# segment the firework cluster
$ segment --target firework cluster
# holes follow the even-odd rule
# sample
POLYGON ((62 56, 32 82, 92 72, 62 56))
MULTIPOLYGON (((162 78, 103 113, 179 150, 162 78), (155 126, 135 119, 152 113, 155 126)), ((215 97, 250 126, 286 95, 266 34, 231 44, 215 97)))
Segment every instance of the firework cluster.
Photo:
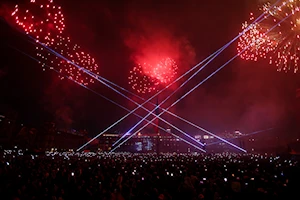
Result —
POLYGON ((164 85, 168 84, 172 81, 173 81, 177 73, 178 66, 174 60, 168 57, 169 58, 164 58, 157 62, 153 64, 152 64, 147 63, 139 64, 132 69, 128 78, 129 79, 129 83, 133 89, 137 91, 139 93, 150 93, 157 90, 158 85, 164 85))
POLYGON ((55 36, 58 34, 62 34, 65 28, 64 20, 64 16, 62 12, 60 7, 53 4, 52 0, 41 0, 36 2, 35 0, 31 0, 29 4, 26 4, 22 6, 16 5, 12 15, 15 19, 16 24, 18 24, 26 33, 31 35, 39 41, 43 43, 48 43, 53 44, 55 41, 55 36))
POLYGON ((267 59, 270 64, 274 64, 277 68, 278 71, 284 71, 286 72, 292 70, 295 74, 298 70, 300 51, 300 4, 300 0, 293 0, 283 1, 276 6, 273 6, 269 3, 264 4, 261 8, 265 15, 264 20, 258 23, 250 24, 253 22, 254 18, 252 13, 249 22, 251 23, 245 22, 242 26, 242 30, 249 29, 239 40, 237 49, 241 56, 242 59, 256 61, 260 58, 267 59))
POLYGON ((20 5, 16 5, 12 15, 17 25, 24 30, 24 32, 34 38, 38 44, 42 44, 36 47, 37 55, 41 59, 41 64, 44 71, 46 66, 50 66, 51 68, 61 72, 60 76, 62 80, 66 76, 84 85, 87 85, 94 82, 94 79, 88 75, 82 70, 86 69, 98 75, 98 66, 94 59, 90 55, 86 53, 76 44, 72 44, 71 39, 63 35, 65 28, 64 19, 64 15, 60 6, 55 5, 52 0, 30 0, 30 2, 20 5), (49 47, 67 59, 63 59, 52 53, 46 48, 49 47), (74 66, 75 63, 78 67, 74 66))

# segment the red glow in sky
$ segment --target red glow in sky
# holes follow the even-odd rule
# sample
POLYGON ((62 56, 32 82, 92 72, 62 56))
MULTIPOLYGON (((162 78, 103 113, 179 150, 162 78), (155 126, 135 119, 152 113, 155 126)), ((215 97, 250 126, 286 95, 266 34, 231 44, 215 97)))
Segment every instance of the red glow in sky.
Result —
POLYGON ((148 65, 142 65, 144 74, 152 78, 157 80, 160 84, 167 84, 174 80, 175 75, 176 77, 178 67, 177 66, 176 62, 172 59, 168 57, 166 58, 164 58, 158 61, 151 62, 150 61, 148 65))

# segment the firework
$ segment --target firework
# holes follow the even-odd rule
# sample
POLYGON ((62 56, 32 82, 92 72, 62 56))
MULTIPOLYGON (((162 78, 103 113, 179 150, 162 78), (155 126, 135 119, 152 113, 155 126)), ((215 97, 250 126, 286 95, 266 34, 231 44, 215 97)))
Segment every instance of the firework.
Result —
POLYGON ((158 85, 164 85, 168 84, 172 81, 173 81, 177 73, 178 67, 175 61, 169 57, 165 58, 164 58, 157 62, 147 63, 139 64, 133 68, 134 69, 130 71, 130 76, 128 77, 130 86, 139 93, 150 93, 157 90, 158 85))
POLYGON ((152 78, 157 80, 160 84, 167 84, 171 82, 175 77, 177 73, 178 67, 176 63, 173 59, 169 58, 164 58, 160 61, 152 65, 144 65, 143 68, 144 73, 148 76, 152 78))
POLYGON ((42 47, 36 47, 37 52, 37 56, 41 58, 41 64, 44 71, 46 65, 53 67, 61 73, 61 79, 64 79, 64 76, 66 76, 73 80, 74 80, 84 85, 88 85, 90 83, 94 83, 94 79, 83 71, 87 70, 96 74, 99 74, 98 70, 98 66, 94 58, 88 54, 81 50, 80 46, 76 45, 72 45, 70 38, 64 38, 58 35, 55 39, 57 42, 52 45, 51 48, 58 53, 67 59, 67 60, 58 57, 52 53, 48 51, 45 47, 41 46, 42 47), (73 65, 76 64, 77 66, 73 65))
POLYGON ((94 78, 85 73, 84 70, 86 70, 94 73, 99 75, 98 68, 98 66, 94 58, 89 55, 91 54, 86 53, 80 49, 80 46, 76 45, 74 45, 71 51, 67 53, 67 57, 71 62, 62 60, 63 67, 60 70, 61 73, 66 75, 80 83, 84 85, 88 85, 88 83, 94 83, 94 78), (70 62, 74 63, 79 66, 73 66, 75 65, 70 62))
POLYGON ((157 86, 159 85, 159 82, 149 76, 148 76, 144 73, 143 68, 151 68, 151 65, 144 63, 143 65, 139 64, 132 69, 128 78, 129 80, 129 85, 131 85, 131 87, 139 93, 145 94, 146 93, 150 93, 157 90, 157 86))
POLYGON ((239 38, 237 49, 240 54, 241 59, 257 61, 259 57, 260 58, 267 58, 267 54, 275 49, 276 40, 272 39, 266 34, 267 30, 265 27, 261 26, 261 24, 255 23, 248 25, 248 22, 244 22, 246 23, 243 23, 242 28, 244 30, 249 27, 249 30, 239 38))
POLYGON ((34 37, 37 42, 41 42, 47 45, 53 45, 55 42, 56 35, 60 34, 65 30, 64 17, 61 8, 53 3, 53 0, 28 0, 28 3, 23 5, 16 5, 14 11, 12 12, 12 16, 18 26, 22 28, 26 33, 34 37))
MULTIPOLYGON (((61 61, 62 59, 58 57, 46 49, 47 48, 41 45, 37 45, 36 48, 37 55, 40 59, 40 63, 43 68, 43 72, 44 71, 46 70, 45 66, 47 65, 51 67, 52 70, 54 66, 60 69, 61 65, 61 61)), ((65 38, 59 35, 58 34, 55 38, 55 40, 56 42, 51 45, 51 49, 59 54, 63 56, 67 56, 67 53, 71 51, 70 44, 71 42, 69 37, 65 38)), ((46 40, 44 41, 48 44, 49 42, 50 41, 46 40)))
MULTIPOLYGON (((287 1, 283 1, 277 6, 271 7, 270 3, 264 4, 261 9, 266 15, 265 19, 258 24, 250 25, 250 29, 245 35, 240 38, 237 49, 240 52, 249 45, 249 49, 241 54, 241 58, 249 60, 256 60, 260 58, 268 59, 270 64, 276 65, 278 71, 287 71, 291 70, 296 73, 298 70, 298 65, 300 53, 300 11, 299 13, 300 0, 291 0, 287 1)), ((248 23, 246 21, 242 27, 243 30, 248 27, 248 23)), ((253 15, 250 20, 253 21, 253 15)))

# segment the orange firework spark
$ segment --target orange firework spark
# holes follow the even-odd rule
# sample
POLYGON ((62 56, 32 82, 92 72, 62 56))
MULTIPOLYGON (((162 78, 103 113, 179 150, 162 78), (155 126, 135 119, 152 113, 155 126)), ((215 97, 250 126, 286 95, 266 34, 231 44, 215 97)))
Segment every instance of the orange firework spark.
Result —
MULTIPOLYGON (((246 22, 241 26, 244 31, 247 27, 251 28, 239 39, 237 50, 240 52, 245 48, 249 46, 249 48, 241 54, 241 58, 248 60, 252 60, 256 61, 260 58, 268 59, 270 64, 276 65, 278 71, 286 71, 292 70, 295 74, 298 70, 300 50, 300 14, 299 12, 300 0, 291 0, 287 1, 283 1, 277 6, 271 7, 270 3, 264 4, 261 9, 266 15, 265 19, 259 23, 250 24, 246 22), (284 20, 287 16, 288 18, 284 20)), ((251 15, 250 22, 254 20, 253 15, 251 15)))

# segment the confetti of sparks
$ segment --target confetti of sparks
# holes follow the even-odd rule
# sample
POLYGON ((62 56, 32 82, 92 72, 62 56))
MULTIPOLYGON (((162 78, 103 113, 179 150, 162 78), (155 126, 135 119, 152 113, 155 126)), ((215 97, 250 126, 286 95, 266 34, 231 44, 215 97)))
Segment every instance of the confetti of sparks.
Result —
MULTIPOLYGON (((289 0, 287 1, 283 1, 277 6, 271 7, 270 3, 264 4, 261 9, 266 15, 265 19, 262 22, 250 25, 246 22, 241 26, 244 31, 247 27, 251 28, 239 40, 237 49, 240 53, 245 47, 249 46, 249 48, 241 54, 241 59, 257 61, 259 58, 268 59, 270 64, 274 64, 277 68, 278 71, 283 71, 287 72, 291 70, 295 73, 298 71, 300 48, 300 4, 300 0, 289 0), (278 25, 274 28, 271 28, 276 25, 278 25), (288 18, 284 20, 287 16, 288 18)), ((253 14, 251 14, 250 22, 254 20, 253 14)))
POLYGON ((61 8, 53 3, 53 0, 32 0, 25 4, 20 5, 16 5, 14 10, 11 15, 14 19, 16 23, 20 27, 28 34, 32 36, 39 42, 45 43, 45 45, 47 40, 48 45, 52 45, 55 41, 56 35, 61 33, 65 30, 64 17, 61 8))
POLYGON ((161 84, 167 84, 171 82, 175 77, 177 73, 178 67, 176 63, 173 59, 169 58, 165 58, 156 64, 152 65, 144 65, 143 67, 144 73, 154 79, 157 79, 160 83, 161 84))
POLYGON ((71 44, 70 38, 65 38, 58 36, 55 38, 57 42, 52 45, 51 48, 58 53, 65 57, 68 61, 58 57, 50 52, 44 47, 37 47, 37 56, 41 58, 42 62, 41 63, 44 71, 46 66, 55 66, 55 69, 59 71, 62 75, 60 76, 62 80, 66 76, 84 85, 88 85, 90 83, 94 83, 94 79, 83 71, 83 69, 94 73, 99 74, 98 70, 98 66, 94 58, 88 54, 81 50, 80 46, 71 44), (73 65, 76 64, 77 66, 73 65))
POLYGON ((60 6, 55 5, 52 0, 32 0, 21 5, 16 5, 12 15, 17 25, 23 29, 27 34, 33 37, 37 43, 44 44, 36 47, 37 55, 40 59, 40 63, 45 71, 45 66, 49 66, 53 69, 58 70, 61 74, 60 78, 62 79, 66 76, 84 85, 88 85, 90 83, 94 83, 94 79, 85 73, 83 69, 87 70, 96 74, 98 74, 98 66, 94 58, 93 58, 88 54, 81 50, 81 48, 77 45, 72 45, 71 41, 69 37, 63 37, 62 34, 65 28, 64 17, 60 6), (69 61, 60 58, 49 51, 42 45, 45 45, 64 57, 69 61), (74 66, 75 64, 79 66, 74 66))
POLYGON ((149 64, 144 63, 142 67, 142 65, 140 64, 139 64, 133 68, 134 69, 130 71, 130 74, 128 78, 129 80, 129 86, 130 84, 132 88, 139 93, 145 94, 146 93, 150 93, 157 90, 157 86, 160 84, 156 80, 144 74, 143 69, 143 67, 144 66, 151 67, 147 65, 149 64))
POLYGON ((172 59, 168 57, 160 60, 159 62, 152 64, 147 63, 139 64, 133 68, 134 69, 130 71, 130 76, 128 77, 130 86, 139 93, 150 93, 157 90, 158 85, 164 85, 168 84, 172 81, 173 81, 176 76, 178 68, 176 62, 172 59))

